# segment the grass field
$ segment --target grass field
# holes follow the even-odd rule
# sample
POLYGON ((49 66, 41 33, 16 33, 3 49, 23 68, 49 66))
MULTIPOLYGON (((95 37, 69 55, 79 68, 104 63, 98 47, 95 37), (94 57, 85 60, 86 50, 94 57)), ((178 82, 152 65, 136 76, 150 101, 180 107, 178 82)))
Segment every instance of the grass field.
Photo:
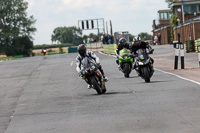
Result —
POLYGON ((13 57, 0 57, 0 61, 6 60, 13 59, 13 57))
MULTIPOLYGON (((36 56, 42 56, 43 55, 41 51, 42 51, 42 49, 39 49, 31 51, 36 54, 34 55, 36 56)), ((50 49, 46 49, 47 51, 51 49, 52 50, 52 53, 60 52, 59 49, 60 48, 50 48, 50 49)), ((64 47, 62 48, 64 53, 65 51, 67 54, 68 50, 68 47, 64 47)), ((48 55, 48 52, 47 53, 48 55)))

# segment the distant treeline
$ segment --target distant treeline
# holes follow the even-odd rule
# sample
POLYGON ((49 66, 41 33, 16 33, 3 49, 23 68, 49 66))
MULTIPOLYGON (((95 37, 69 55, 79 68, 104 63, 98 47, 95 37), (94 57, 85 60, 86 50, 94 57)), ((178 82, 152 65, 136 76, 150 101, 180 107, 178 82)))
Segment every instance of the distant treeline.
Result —
POLYGON ((76 45, 69 43, 65 43, 67 44, 48 44, 38 45, 34 45, 34 48, 32 49, 42 49, 47 48, 45 49, 53 48, 66 47, 71 47, 76 46, 76 45))

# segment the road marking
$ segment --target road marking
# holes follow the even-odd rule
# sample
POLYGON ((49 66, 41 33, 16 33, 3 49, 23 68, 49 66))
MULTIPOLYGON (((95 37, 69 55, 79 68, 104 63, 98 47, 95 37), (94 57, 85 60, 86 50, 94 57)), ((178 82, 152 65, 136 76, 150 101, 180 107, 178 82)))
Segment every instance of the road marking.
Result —
POLYGON ((196 84, 200 85, 200 82, 195 81, 190 79, 185 78, 173 73, 168 72, 160 70, 161 69, 153 68, 156 70, 166 74, 172 75, 181 79, 192 82, 196 84))
POLYGON ((72 68, 73 64, 73 60, 70 65, 72 68))

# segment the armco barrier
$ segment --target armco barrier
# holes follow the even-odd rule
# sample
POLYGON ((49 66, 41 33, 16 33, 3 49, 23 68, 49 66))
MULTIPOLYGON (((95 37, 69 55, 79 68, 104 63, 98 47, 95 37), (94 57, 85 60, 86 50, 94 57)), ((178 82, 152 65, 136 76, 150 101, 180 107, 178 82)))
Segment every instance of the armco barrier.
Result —
POLYGON ((186 41, 186 51, 187 53, 192 52, 196 51, 195 50, 195 47, 194 40, 188 40, 190 41, 186 41))
POLYGON ((103 49, 104 47, 103 52, 106 54, 115 54, 115 45, 111 44, 113 45, 103 45, 103 49))
POLYGON ((95 52, 103 51, 103 46, 102 42, 96 42, 92 43, 88 43, 86 44, 87 50, 95 52))
POLYGON ((69 47, 68 49, 68 53, 74 53, 78 52, 77 49, 77 47, 69 47))
POLYGON ((198 52, 198 48, 200 45, 200 39, 196 40, 195 41, 195 52, 198 52))

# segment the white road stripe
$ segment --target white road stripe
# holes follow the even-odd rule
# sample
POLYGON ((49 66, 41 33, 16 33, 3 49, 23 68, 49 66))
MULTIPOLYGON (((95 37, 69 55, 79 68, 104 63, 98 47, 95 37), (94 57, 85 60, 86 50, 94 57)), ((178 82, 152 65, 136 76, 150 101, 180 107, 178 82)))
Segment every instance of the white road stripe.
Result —
POLYGON ((159 69, 155 68, 154 69, 156 70, 166 74, 172 75, 181 79, 192 82, 196 84, 200 85, 200 82, 195 81, 190 79, 185 78, 173 73, 163 71, 159 69))
POLYGON ((73 64, 73 60, 70 65, 72 68, 73 64))

